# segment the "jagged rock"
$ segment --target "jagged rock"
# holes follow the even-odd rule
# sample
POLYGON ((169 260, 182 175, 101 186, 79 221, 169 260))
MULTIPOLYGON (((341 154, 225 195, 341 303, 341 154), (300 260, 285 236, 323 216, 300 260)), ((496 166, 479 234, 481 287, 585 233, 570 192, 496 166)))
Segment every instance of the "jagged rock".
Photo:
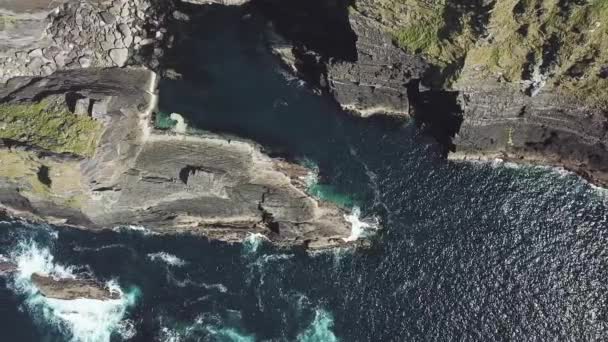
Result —
MULTIPOLYGON (((22 208, 18 215, 28 217, 27 212, 35 212, 38 217, 94 230, 128 224, 140 224, 158 234, 190 233, 230 242, 241 241, 252 233, 261 233, 282 246, 303 245, 312 248, 324 248, 342 245, 350 235, 351 226, 343 210, 332 204, 320 202, 308 195, 300 178, 305 172, 299 167, 271 158, 252 142, 210 134, 196 136, 169 134, 152 129, 150 112, 140 112, 154 107, 155 98, 150 93, 156 86, 153 74, 148 70, 127 68, 61 71, 43 79, 16 79, 4 88, 0 87, 0 102, 9 98, 14 102, 27 103, 47 94, 66 94, 65 99, 85 99, 80 107, 91 108, 105 128, 92 157, 66 160, 67 156, 45 153, 43 157, 27 154, 35 162, 50 166, 51 200, 42 202, 30 197, 31 210, 23 210, 22 201, 12 197, 0 198, 0 208, 22 208), (65 199, 75 197, 83 199, 67 208, 65 199), (62 173, 51 172, 56 164, 62 164, 62 173), (71 184, 64 190, 60 184, 71 184)), ((14 186, 26 187, 27 177, 21 177, 14 186)), ((28 192, 22 192, 22 196, 33 196, 28 192)))
POLYGON ((117 66, 121 67, 125 65, 128 59, 128 49, 124 48, 119 48, 117 49, 112 49, 109 54, 109 55, 112 60, 117 66))
POLYGON ((31 280, 44 297, 65 300, 72 300, 82 298, 100 300, 106 300, 119 299, 119 294, 114 292, 110 292, 104 285, 94 280, 88 280, 67 278, 57 279, 50 276, 35 273, 31 276, 31 280))

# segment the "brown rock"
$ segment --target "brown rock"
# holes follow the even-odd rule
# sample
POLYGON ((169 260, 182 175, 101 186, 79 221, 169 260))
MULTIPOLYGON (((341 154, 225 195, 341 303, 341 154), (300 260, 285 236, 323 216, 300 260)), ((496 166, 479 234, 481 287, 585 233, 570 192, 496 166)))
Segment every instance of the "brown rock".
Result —
POLYGON ((56 279, 52 277, 34 273, 31 278, 34 284, 45 297, 57 299, 70 300, 82 298, 102 300, 118 299, 119 295, 116 293, 112 293, 102 284, 94 280, 72 279, 67 278, 63 279, 56 279))

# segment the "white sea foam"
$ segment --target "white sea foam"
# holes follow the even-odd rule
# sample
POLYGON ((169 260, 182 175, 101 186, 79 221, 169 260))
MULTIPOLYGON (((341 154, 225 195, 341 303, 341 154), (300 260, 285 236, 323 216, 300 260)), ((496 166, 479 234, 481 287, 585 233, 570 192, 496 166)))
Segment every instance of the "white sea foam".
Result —
POLYGON ((246 252, 250 253, 254 253, 258 251, 259 247, 261 246, 264 241, 269 241, 268 237, 260 233, 250 233, 243 241, 243 246, 246 252))
POLYGON ((148 259, 152 260, 153 261, 160 261, 165 263, 171 266, 178 267, 186 266, 187 262, 180 258, 172 254, 171 254, 164 252, 158 252, 156 253, 151 253, 147 255, 148 259))
POLYGON ((350 242, 358 240, 358 239, 368 237, 379 229, 379 223, 377 218, 365 219, 361 220, 361 212, 360 208, 355 206, 352 210, 350 214, 343 216, 351 225, 351 233, 349 237, 342 239, 346 242, 350 242))
POLYGON ((98 300, 81 298, 73 300, 64 300, 48 298, 41 295, 31 279, 31 274, 38 273, 58 278, 75 278, 74 267, 60 265, 54 262, 54 257, 47 248, 43 248, 31 241, 19 243, 11 255, 11 259, 18 267, 12 283, 8 285, 13 291, 25 297, 24 306, 32 316, 35 322, 50 326, 62 332, 70 341, 87 342, 103 342, 110 341, 111 334, 116 333, 129 337, 134 335, 134 328, 129 328, 123 319, 128 308, 134 304, 138 291, 135 290, 125 294, 116 283, 112 281, 107 283, 108 289, 113 293, 119 294, 119 299, 111 300, 98 300))
POLYGON ((117 226, 112 229, 113 231, 118 232, 132 231, 141 233, 144 235, 153 235, 158 234, 140 225, 125 225, 123 226, 117 226))
POLYGON ((335 335, 332 330, 334 325, 334 321, 332 315, 328 312, 319 308, 315 312, 315 317, 313 321, 307 329, 297 336, 297 342, 335 342, 339 341, 335 335))

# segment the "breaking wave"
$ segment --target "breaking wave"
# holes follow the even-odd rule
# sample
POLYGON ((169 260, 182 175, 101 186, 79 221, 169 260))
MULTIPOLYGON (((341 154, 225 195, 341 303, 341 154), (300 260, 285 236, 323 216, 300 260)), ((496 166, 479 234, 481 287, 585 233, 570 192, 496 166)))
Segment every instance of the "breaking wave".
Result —
POLYGON ((31 276, 35 273, 43 274, 59 278, 75 278, 77 274, 77 268, 73 266, 66 266, 55 263, 54 258, 48 248, 41 247, 35 242, 30 240, 18 244, 10 255, 10 260, 17 265, 17 270, 9 287, 17 294, 24 297, 24 306, 37 324, 48 326, 66 336, 70 341, 79 342, 109 342, 112 335, 117 335, 125 339, 135 336, 134 325, 129 321, 124 319, 128 309, 134 305, 139 295, 139 290, 134 288, 125 293, 115 281, 109 281, 106 285, 111 292, 119 294, 119 299, 111 300, 80 299, 66 300, 47 298, 42 295, 31 280, 31 276))
POLYGON ((315 312, 315 317, 313 321, 307 329, 297 336, 297 340, 300 342, 336 342, 340 340, 335 336, 332 330, 334 325, 334 321, 333 317, 330 313, 326 311, 318 308, 315 312))
POLYGON ((256 253, 265 241, 268 241, 268 238, 264 235, 260 233, 255 233, 248 235, 243 241, 243 248, 245 253, 247 253, 251 254, 256 253))
POLYGON ((352 242, 357 240, 361 238, 365 238, 370 236, 374 234, 379 228, 379 223, 377 218, 361 219, 361 212, 360 208, 355 206, 352 210, 350 214, 344 216, 345 220, 351 224, 351 233, 349 237, 342 239, 346 242, 352 242))

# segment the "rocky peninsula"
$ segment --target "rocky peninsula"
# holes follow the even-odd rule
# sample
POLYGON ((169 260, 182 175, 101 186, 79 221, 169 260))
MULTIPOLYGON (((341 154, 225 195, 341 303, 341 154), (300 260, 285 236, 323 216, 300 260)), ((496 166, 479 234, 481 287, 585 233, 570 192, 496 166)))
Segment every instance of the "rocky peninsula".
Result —
POLYGON ((192 15, 208 6, 241 6, 245 12, 267 21, 267 44, 289 70, 322 95, 332 97, 343 109, 359 116, 388 115, 402 119, 413 118, 421 131, 434 137, 448 158, 463 160, 496 158, 563 166, 602 186, 608 184, 607 118, 608 62, 606 53, 608 8, 604 1, 574 2, 473 1, 367 0, 348 1, 298 0, 206 1, 103 0, 9 0, 0 4, 0 202, 7 214, 95 230, 126 225, 141 225, 157 233, 195 233, 226 241, 239 241, 253 233, 262 233, 280 245, 319 248, 341 245, 351 232, 343 209, 310 196, 302 179, 309 171, 300 166, 268 157, 256 143, 209 133, 193 135, 182 130, 160 130, 154 127, 157 77, 180 77, 164 67, 165 53, 192 15))

